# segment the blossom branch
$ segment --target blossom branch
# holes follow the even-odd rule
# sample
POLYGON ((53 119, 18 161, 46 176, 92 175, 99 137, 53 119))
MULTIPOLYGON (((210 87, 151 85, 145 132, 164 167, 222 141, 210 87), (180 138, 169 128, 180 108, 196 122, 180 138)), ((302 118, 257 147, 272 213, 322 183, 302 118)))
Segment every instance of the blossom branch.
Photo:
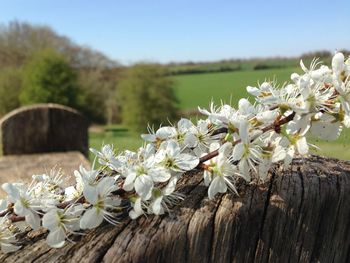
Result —
MULTIPOLYGON (((270 125, 267 126, 262 129, 261 128, 262 133, 273 130, 279 133, 280 131, 281 126, 282 126, 292 120, 293 120, 294 117, 296 113, 294 112, 291 113, 291 114, 286 117, 282 119, 278 120, 270 125)), ((215 150, 202 157, 199 160, 198 168, 202 168, 205 167, 201 164, 215 157, 219 154, 219 150, 215 150)), ((241 142, 241 139, 238 139, 231 144, 234 145, 235 145, 241 142)), ((220 133, 224 133, 224 129, 222 129, 217 131, 220 133)))
POLYGON ((255 97, 257 103, 253 105, 246 99, 240 99, 237 110, 226 104, 218 108, 212 106, 210 111, 200 109, 201 113, 208 116, 208 119, 198 121, 196 125, 187 119, 181 119, 176 126, 165 126, 150 134, 141 135, 147 143, 136 152, 126 151, 117 155, 111 145, 104 145, 101 151, 92 150, 103 168, 96 170, 87 170, 83 167, 75 171, 76 185, 67 188, 63 187, 62 178, 57 172, 49 175, 36 176, 34 182, 29 186, 7 183, 2 186, 9 197, 0 201, 0 247, 9 249, 3 252, 10 252, 20 249, 14 243, 15 238, 12 234, 10 224, 23 221, 34 230, 41 226, 49 230, 47 241, 50 246, 57 247, 63 246, 67 235, 81 230, 97 228, 104 220, 113 224, 117 223, 117 211, 124 209, 133 220, 144 214, 162 214, 168 210, 168 206, 176 204, 183 197, 175 192, 178 179, 187 172, 196 169, 203 169, 204 182, 208 189, 208 195, 211 200, 219 193, 224 193, 228 190, 237 193, 236 182, 239 177, 248 182, 255 180, 259 183, 267 179, 267 174, 273 163, 281 161, 288 166, 295 154, 307 156, 309 149, 305 134, 310 133, 321 139, 334 140, 339 136, 343 126, 350 128, 350 59, 346 60, 340 52, 332 58, 332 69, 325 66, 317 67, 317 63, 312 63, 309 70, 301 63, 304 75, 292 74, 292 83, 279 88, 268 82, 264 82, 258 87, 247 87, 247 91, 255 97), (227 133, 225 139, 217 135, 227 133), (129 206, 125 209, 125 200, 129 206), (284 125, 286 130, 281 132, 284 125))

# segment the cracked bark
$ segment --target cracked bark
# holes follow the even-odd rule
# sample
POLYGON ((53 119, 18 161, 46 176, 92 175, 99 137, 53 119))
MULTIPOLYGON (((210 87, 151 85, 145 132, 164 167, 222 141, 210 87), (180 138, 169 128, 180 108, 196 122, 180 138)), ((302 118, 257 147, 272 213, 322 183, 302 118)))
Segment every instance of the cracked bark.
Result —
POLYGON ((284 170, 280 168, 275 170, 269 182, 259 186, 239 184, 240 197, 230 194, 220 195, 214 200, 207 200, 207 188, 203 185, 201 173, 195 172, 188 174, 180 185, 178 190, 186 195, 185 200, 168 215, 143 217, 135 221, 124 219, 119 226, 104 225, 82 236, 74 236, 75 244, 70 243, 61 249, 51 249, 45 243, 45 233, 28 233, 32 238, 26 238, 26 243, 21 251, 8 255, 0 254, 0 262, 169 262, 350 262, 350 162, 313 156, 307 159, 296 159, 290 169, 284 170))

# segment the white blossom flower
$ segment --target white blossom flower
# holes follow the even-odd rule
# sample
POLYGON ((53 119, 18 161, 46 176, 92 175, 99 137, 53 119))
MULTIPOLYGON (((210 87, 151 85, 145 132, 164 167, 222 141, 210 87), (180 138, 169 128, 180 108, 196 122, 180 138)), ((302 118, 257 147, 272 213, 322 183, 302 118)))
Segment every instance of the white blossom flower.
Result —
POLYGON ((298 91, 296 91, 296 85, 289 84, 284 86, 280 88, 274 86, 274 83, 264 82, 258 87, 252 87, 248 86, 246 91, 256 97, 256 101, 261 104, 257 105, 264 105, 270 107, 274 107, 279 108, 285 110, 289 110, 289 105, 288 100, 295 99, 298 95, 298 91))
MULTIPOLYGON (((208 191, 208 195, 209 199, 213 199, 217 193, 226 193, 228 188, 229 189, 238 195, 235 185, 236 177, 240 176, 237 169, 235 165, 232 164, 232 160, 230 157, 232 150, 232 144, 228 142, 219 148, 219 152, 218 156, 206 162, 207 168, 204 172, 204 178, 206 187, 209 185, 208 191)), ((211 147, 216 147, 212 145, 211 147)))
POLYGON ((289 165, 291 162, 296 152, 303 156, 307 155, 309 151, 309 147, 305 135, 309 131, 310 127, 311 119, 311 114, 302 116, 296 115, 293 121, 289 122, 286 126, 286 132, 285 136, 280 141, 280 145, 286 149, 286 156, 284 160, 285 165, 289 165))
POLYGON ((110 223, 116 224, 113 214, 110 210, 116 209, 120 204, 120 199, 116 197, 115 198, 111 197, 111 192, 117 189, 114 178, 107 177, 100 180, 96 186, 84 185, 84 191, 83 189, 84 196, 88 203, 92 205, 92 207, 86 210, 82 217, 80 221, 80 229, 90 229, 95 228, 101 224, 104 219, 110 223))
POLYGON ((172 140, 166 141, 161 144, 159 149, 155 156, 155 162, 164 167, 176 173, 181 172, 189 171, 196 167, 199 162, 199 158, 190 154, 185 153, 181 153, 180 147, 178 143, 172 140))
POLYGON ((176 184, 178 180, 178 176, 175 176, 170 179, 168 183, 164 188, 160 189, 154 189, 152 194, 153 198, 153 199, 149 206, 148 213, 152 213, 157 215, 164 214, 165 210, 169 210, 168 206, 176 204, 181 200, 183 200, 183 196, 180 194, 174 192, 176 187, 176 184))
POLYGON ((129 215, 131 219, 135 219, 144 214, 145 213, 142 207, 142 199, 139 197, 132 201, 131 203, 133 209, 129 211, 129 215))
POLYGON ((159 147, 162 142, 174 137, 176 134, 176 129, 173 127, 166 126, 164 127, 160 127, 155 133, 153 129, 154 128, 148 128, 149 134, 143 134, 142 133, 141 138, 147 142, 150 142, 155 144, 159 147))
POLYGON ((101 152, 96 150, 97 149, 90 148, 90 151, 98 157, 98 160, 101 165, 106 166, 113 170, 118 170, 122 164, 120 163, 118 159, 115 158, 115 152, 113 146, 114 145, 107 144, 102 147, 101 152))
POLYGON ((127 191, 131 191, 134 187, 136 192, 143 200, 148 200, 151 196, 154 183, 161 182, 165 182, 169 180, 172 174, 168 170, 163 167, 159 167, 155 165, 154 158, 150 158, 142 162, 141 162, 130 169, 127 172, 126 178, 123 185, 123 189, 127 191))
POLYGON ((344 125, 348 128, 350 127, 350 58, 344 63, 344 55, 341 53, 336 53, 332 60, 333 76, 333 83, 336 90, 339 94, 338 99, 340 102, 342 107, 341 110, 342 120, 344 125))
POLYGON ((347 59, 347 61, 345 61, 345 57, 344 56, 341 52, 337 52, 333 57, 332 59, 332 63, 333 77, 336 82, 340 83, 344 81, 350 74, 350 59, 347 59))
POLYGON ((331 80, 331 73, 332 71, 327 67, 329 66, 321 65, 318 69, 318 67, 321 63, 321 61, 318 61, 320 60, 316 58, 312 60, 309 70, 306 66, 305 66, 302 60, 300 61, 300 65, 305 74, 303 76, 299 76, 297 73, 292 74, 292 79, 294 82, 298 82, 301 78, 302 79, 307 81, 312 80, 313 83, 318 82, 327 82, 331 80))
MULTIPOLYGON (((208 115, 209 119, 209 121, 216 125, 218 127, 224 127, 228 128, 229 132, 232 133, 236 132, 237 126, 239 125, 239 121, 243 118, 242 117, 238 111, 231 106, 226 104, 224 104, 217 108, 212 107, 211 112, 208 111, 203 109, 198 108, 202 114, 208 115)), ((241 105, 241 106, 244 104, 242 101, 241 105)))
POLYGON ((169 126, 159 128, 156 133, 151 129, 149 129, 150 134, 142 134, 141 136, 145 141, 154 143, 159 147, 161 143, 167 140, 175 140, 180 146, 184 146, 189 148, 193 147, 194 139, 195 139, 193 133, 196 127, 190 120, 183 118, 178 121, 177 127, 167 127, 169 126))
POLYGON ((316 113, 322 111, 331 111, 331 107, 334 105, 331 102, 334 95, 334 88, 327 88, 325 89, 322 83, 316 83, 314 87, 308 85, 300 91, 300 96, 294 100, 294 104, 289 101, 292 108, 295 111, 302 114, 314 112, 316 113))
POLYGON ((93 170, 95 169, 88 170, 83 167, 83 165, 80 165, 79 170, 80 171, 75 170, 74 173, 77 183, 76 187, 77 189, 78 190, 82 188, 84 184, 89 185, 95 185, 97 182, 98 176, 100 172, 99 170, 93 170))
POLYGON ((284 160, 286 157, 286 151, 284 147, 280 145, 280 143, 283 138, 282 136, 274 132, 269 133, 271 134, 267 134, 266 138, 261 139, 266 144, 262 147, 262 151, 260 161, 258 165, 257 173, 258 177, 257 179, 262 182, 266 181, 268 173, 273 163, 275 163, 284 160))
POLYGON ((209 148, 211 144, 212 143, 217 140, 220 139, 220 135, 212 135, 213 129, 212 125, 209 120, 199 120, 197 124, 197 126, 194 132, 193 133, 195 137, 193 138, 194 142, 193 143, 194 147, 193 152, 197 155, 195 156, 200 156, 208 152, 209 148))
POLYGON ((14 203, 14 212, 19 216, 25 217, 25 221, 28 223, 31 228, 35 230, 39 228, 41 222, 40 218, 38 214, 38 210, 40 210, 40 202, 34 198, 30 194, 30 189, 28 190, 26 186, 22 184, 16 184, 6 183, 2 185, 3 190, 8 194, 8 198, 10 202, 14 203))
POLYGON ((45 214, 42 219, 43 226, 49 230, 49 233, 46 239, 47 244, 52 247, 56 248, 60 248, 64 245, 68 235, 71 234, 77 234, 76 231, 80 230, 80 216, 84 210, 83 206, 80 204, 75 205, 71 205, 65 209, 52 209, 45 214))
POLYGON ((176 141, 180 146, 181 147, 185 147, 190 148, 195 147, 196 143, 196 138, 194 134, 196 131, 196 127, 190 120, 183 118, 178 121, 175 135, 170 139, 172 139, 176 141))
POLYGON ((244 179, 249 182, 251 178, 250 170, 252 169, 256 171, 255 165, 259 163, 261 155, 262 148, 256 143, 254 141, 252 142, 253 138, 249 131, 250 125, 248 121, 241 121, 239 131, 240 140, 241 140, 238 144, 234 146, 232 156, 233 160, 238 161, 239 170, 244 179))
MULTIPOLYGON (((218 124, 218 117, 221 115, 220 112, 222 108, 222 107, 217 108, 214 104, 214 103, 215 102, 211 101, 209 106, 210 110, 206 110, 208 109, 198 107, 198 111, 202 114, 208 116, 208 120, 212 123, 216 125, 220 125, 220 121, 218 124)), ((231 106, 230 108, 232 108, 231 106)))
POLYGON ((34 175, 32 176, 33 180, 31 186, 30 195, 34 198, 38 199, 43 204, 45 203, 43 211, 50 208, 48 207, 52 207, 58 204, 62 199, 62 192, 64 192, 64 186, 67 182, 67 177, 64 176, 61 169, 56 169, 55 167, 50 170, 49 174, 34 175))

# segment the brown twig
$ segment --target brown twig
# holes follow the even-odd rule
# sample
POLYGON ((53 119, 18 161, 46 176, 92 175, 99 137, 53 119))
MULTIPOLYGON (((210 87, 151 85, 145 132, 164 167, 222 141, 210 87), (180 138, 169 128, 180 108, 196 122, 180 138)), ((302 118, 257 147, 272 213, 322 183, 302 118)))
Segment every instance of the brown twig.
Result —
MULTIPOLYGON (((296 113, 294 112, 291 113, 291 114, 282 119, 277 120, 273 123, 261 129, 262 133, 264 133, 271 130, 274 130, 279 133, 280 131, 281 126, 287 123, 293 119, 296 113)), ((218 150, 216 150, 211 152, 206 155, 201 157, 200 160, 199 165, 196 167, 202 169, 206 168, 201 164, 215 157, 219 154, 218 150)), ((238 143, 242 141, 239 139, 231 143, 234 145, 238 144, 238 143)))
POLYGON ((228 128, 224 127, 216 129, 210 134, 213 136, 224 133, 227 133, 228 132, 228 128))

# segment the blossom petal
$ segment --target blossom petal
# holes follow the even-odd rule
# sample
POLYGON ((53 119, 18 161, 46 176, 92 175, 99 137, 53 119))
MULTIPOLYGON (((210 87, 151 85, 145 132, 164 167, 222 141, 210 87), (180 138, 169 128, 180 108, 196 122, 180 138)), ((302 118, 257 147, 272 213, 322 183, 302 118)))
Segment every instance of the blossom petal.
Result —
POLYGON ((206 170, 205 170, 203 174, 204 180, 204 182, 205 186, 209 186, 209 185, 211 181, 211 172, 210 172, 206 170))
POLYGON ((107 196, 112 191, 116 190, 117 188, 116 184, 115 186, 115 182, 114 178, 110 177, 105 177, 98 183, 97 188, 97 192, 98 192, 100 196, 107 196))
POLYGON ((163 195, 168 195, 172 194, 175 190, 177 182, 179 177, 177 176, 173 176, 169 181, 167 185, 167 186, 162 189, 163 195))
POLYGON ((249 122, 245 120, 240 122, 239 131, 239 135, 243 143, 249 143, 249 122))
POLYGON ((299 154, 304 155, 306 155, 307 154, 309 150, 309 145, 308 147, 307 141, 305 137, 303 137, 298 140, 297 139, 296 145, 297 149, 299 153, 299 154))
POLYGON ((151 176, 153 181, 156 182, 165 182, 169 180, 171 176, 170 172, 168 170, 160 168, 159 169, 155 168, 157 169, 152 169, 149 171, 149 175, 151 176))
POLYGON ((251 180, 251 177, 250 172, 249 165, 247 161, 247 160, 244 159, 240 161, 238 165, 240 173, 241 176, 248 182, 252 181, 251 180))
POLYGON ((96 204, 98 197, 98 193, 96 187, 88 185, 84 185, 83 194, 86 200, 91 204, 96 204))
POLYGON ((47 244, 52 247, 55 248, 60 248, 64 246, 65 242, 66 235, 64 231, 61 227, 58 227, 56 230, 52 231, 50 231, 46 239, 47 244))
POLYGON ((156 137, 162 140, 165 140, 169 138, 174 136, 176 133, 176 129, 173 127, 165 126, 167 127, 162 127, 158 129, 156 133, 156 137))
POLYGON ((247 92, 254 96, 259 96, 261 92, 259 88, 250 86, 247 86, 246 91, 247 89, 247 92))
POLYGON ((176 165, 181 169, 184 171, 188 171, 194 169, 199 163, 199 158, 195 156, 188 154, 181 154, 177 157, 176 161, 176 165))
POLYGON ((42 223, 43 227, 49 229, 49 230, 56 229, 58 227, 59 217, 57 213, 57 210, 53 209, 51 210, 45 214, 44 215, 42 219, 42 223))
POLYGON ((233 147, 232 143, 228 142, 225 143, 220 147, 218 151, 219 151, 219 154, 224 156, 227 157, 231 155, 233 148, 233 147))
POLYGON ((20 199, 20 192, 18 188, 13 184, 9 183, 5 183, 2 185, 2 189, 8 194, 9 200, 10 202, 14 203, 18 200, 20 199))
POLYGON ((181 131, 187 131, 194 127, 194 125, 190 120, 185 118, 181 118, 178 122, 178 129, 181 131))
POLYGON ((25 219, 25 220, 30 226, 33 230, 37 230, 40 226, 41 222, 39 215, 31 211, 30 211, 26 214, 25 219))
POLYGON ((143 200, 148 200, 151 196, 151 192, 153 188, 153 182, 151 177, 147 175, 142 175, 137 177, 134 184, 135 188, 135 191, 140 195, 143 200))
POLYGON ((192 148, 196 146, 197 145, 197 141, 198 141, 196 136, 192 133, 186 133, 184 140, 184 145, 188 148, 192 148))
POLYGON ((135 201, 134 206, 133 204, 133 208, 129 213, 129 215, 131 219, 135 219, 141 215, 143 214, 143 212, 141 202, 141 198, 137 198, 135 201))
POLYGON ((28 212, 28 210, 23 204, 21 201, 22 200, 18 200, 14 205, 14 211, 17 215, 21 216, 25 216, 28 212))
POLYGON ((212 181, 209 187, 208 191, 208 195, 209 199, 213 199, 215 195, 219 192, 220 193, 225 193, 227 190, 227 186, 223 177, 221 176, 216 176, 212 181))
POLYGON ((142 134, 141 137, 144 141, 151 142, 155 142, 156 140, 156 136, 153 134, 142 134))
POLYGON ((312 123, 310 130, 311 134, 316 137, 325 140, 336 140, 339 136, 342 130, 342 126, 341 126, 340 122, 333 122, 335 123, 329 122, 331 123, 321 121, 317 121, 312 123))
POLYGON ((164 214, 164 207, 163 209, 161 202, 162 204, 162 198, 164 197, 159 197, 157 198, 152 202, 151 207, 152 211, 155 215, 159 215, 164 214))
POLYGON ((136 177, 136 173, 134 172, 130 172, 126 177, 126 178, 123 185, 123 189, 127 191, 131 191, 134 187, 134 182, 136 177))
POLYGON ((283 147, 279 146, 277 146, 274 150, 272 155, 271 160, 273 163, 283 160, 286 156, 286 152, 283 147))
POLYGON ((101 224, 103 220, 103 215, 100 210, 100 212, 94 207, 85 212, 81 218, 80 223, 80 228, 83 229, 91 229, 95 228, 101 224))
POLYGON ((242 157, 244 153, 244 144, 242 143, 238 143, 238 144, 234 146, 233 150, 232 157, 234 160, 240 160, 242 157))

